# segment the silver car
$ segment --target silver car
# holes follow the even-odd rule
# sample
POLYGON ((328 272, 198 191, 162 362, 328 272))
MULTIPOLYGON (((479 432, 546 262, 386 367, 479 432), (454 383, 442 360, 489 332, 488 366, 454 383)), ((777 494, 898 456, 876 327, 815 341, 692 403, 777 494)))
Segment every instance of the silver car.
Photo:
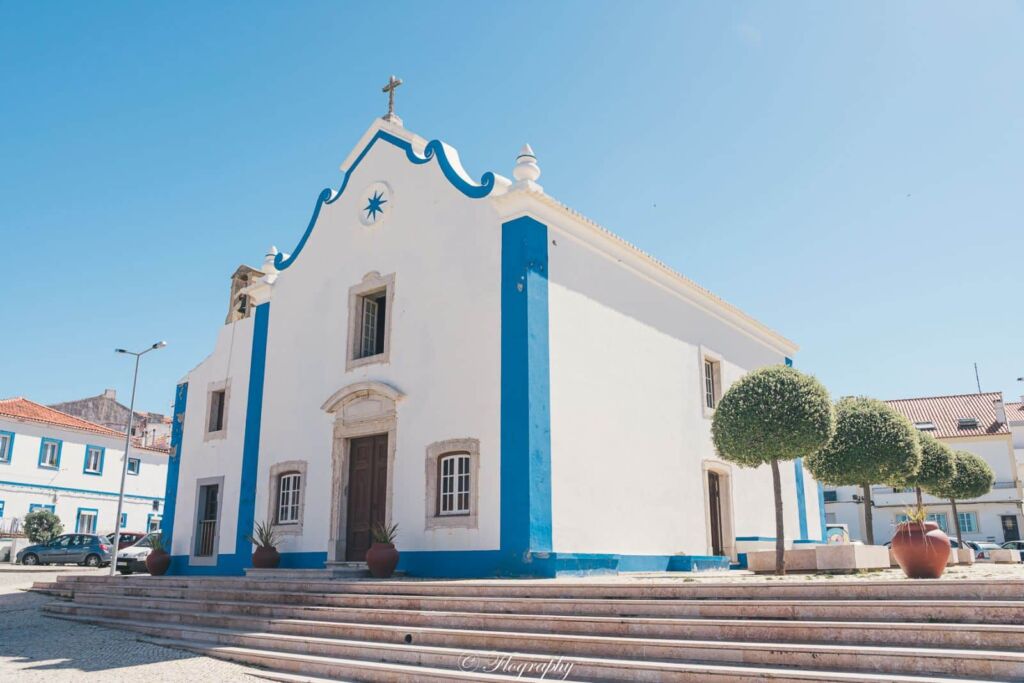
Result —
POLYGON ((94 534, 64 534, 46 543, 29 546, 17 551, 16 563, 26 565, 49 564, 76 564, 95 567, 107 565, 111 562, 111 547, 104 537, 94 534))

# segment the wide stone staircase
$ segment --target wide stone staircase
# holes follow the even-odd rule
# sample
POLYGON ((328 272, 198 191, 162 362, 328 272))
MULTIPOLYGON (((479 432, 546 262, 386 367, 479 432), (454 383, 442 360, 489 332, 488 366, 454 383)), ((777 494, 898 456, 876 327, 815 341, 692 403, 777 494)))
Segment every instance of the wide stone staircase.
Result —
POLYGON ((61 598, 43 607, 50 616, 136 631, 148 641, 258 667, 263 677, 284 681, 738 681, 1024 681, 1024 578, 998 581, 762 580, 718 581, 652 578, 515 581, 318 580, 275 578, 215 578, 58 576, 55 582, 37 583, 33 589, 61 598))

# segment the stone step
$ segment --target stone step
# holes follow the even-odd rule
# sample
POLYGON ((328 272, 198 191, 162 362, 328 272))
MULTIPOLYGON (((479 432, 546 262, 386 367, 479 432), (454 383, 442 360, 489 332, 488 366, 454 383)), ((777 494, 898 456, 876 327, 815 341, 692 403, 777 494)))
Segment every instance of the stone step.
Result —
POLYGON ((791 580, 772 582, 755 579, 726 582, 708 582, 680 579, 652 579, 648 581, 620 582, 550 580, 450 581, 393 580, 329 581, 247 579, 235 577, 113 577, 84 575, 56 576, 59 584, 119 584, 123 582, 180 587, 226 587, 261 590, 358 593, 371 594, 478 597, 557 597, 647 599, 806 599, 843 597, 847 599, 1006 600, 1024 600, 1024 579, 991 581, 979 580, 897 581, 867 580, 791 580))
POLYGON ((267 569, 245 568, 245 578, 264 581, 271 580, 288 580, 306 583, 313 581, 351 580, 355 579, 370 578, 369 572, 364 563, 363 567, 355 566, 333 566, 320 569, 297 569, 283 568, 267 569))
MULTIPOLYGON (((466 681, 499 682, 525 681, 529 682, 559 680, 561 677, 540 679, 528 676, 509 676, 480 672, 463 672, 362 661, 291 654, 245 648, 211 647, 190 641, 143 637, 147 642, 247 664, 269 667, 258 674, 261 678, 288 683, 333 683, 338 680, 383 682, 462 683, 466 681)), ((735 683, 739 681, 755 681, 759 683, 806 683, 810 681, 829 683, 943 683, 956 681, 964 683, 965 679, 907 676, 886 676, 816 671, 804 672, 748 667, 691 664, 686 675, 681 672, 676 681, 723 683, 735 683)))
POLYGON ((909 647, 973 648, 1024 651, 1024 625, 933 623, 897 623, 747 619, 604 617, 433 611, 284 605, 249 601, 219 602, 122 597, 113 602, 108 595, 97 593, 77 593, 75 603, 87 610, 102 608, 108 615, 126 618, 152 610, 169 613, 173 611, 202 612, 218 619, 226 615, 297 622, 292 628, 301 628, 301 621, 373 624, 404 628, 429 627, 534 633, 571 634, 631 637, 814 643, 822 642, 852 645, 885 645, 909 647))
POLYGON ((31 588, 26 590, 64 599, 70 599, 73 595, 73 590, 65 584, 59 584, 55 582, 49 582, 37 581, 32 584, 31 588))
POLYGON ((276 604, 440 611, 595 616, 656 617, 696 617, 833 621, 838 620, 890 622, 933 622, 1011 624, 1024 624, 1024 601, 906 600, 857 600, 639 599, 608 599, 467 597, 291 592, 189 588, 165 588, 157 582, 136 582, 129 580, 103 586, 102 590, 109 600, 116 596, 126 596, 200 600, 208 602, 264 602, 276 604))
MULTIPOLYGON (((74 620, 114 625, 158 637, 206 645, 210 655, 223 648, 239 648, 352 661, 361 660, 456 671, 466 668, 468 662, 501 661, 502 651, 431 646, 258 633, 211 627, 198 628, 172 624, 155 624, 143 621, 101 620, 94 617, 63 616, 74 620)), ((829 676, 829 660, 834 659, 841 663, 860 654, 864 664, 883 671, 846 672, 885 674, 887 681, 903 673, 898 669, 908 669, 917 675, 944 662, 960 676, 989 681, 1013 680, 1021 674, 1014 660, 1023 658, 1006 653, 974 653, 963 651, 943 651, 924 656, 918 651, 902 651, 896 648, 850 648, 851 652, 841 652, 839 648, 821 648, 813 658, 807 646, 795 653, 792 646, 775 649, 745 645, 746 650, 738 653, 732 643, 729 650, 717 643, 703 643, 693 649, 692 654, 705 658, 727 654, 732 659, 702 663, 775 670, 788 676, 797 673, 814 675, 809 680, 837 680, 829 676), (767 666, 751 659, 780 659, 789 669, 767 666), (984 669, 980 675, 967 673, 967 669, 984 669)), ((572 665, 571 674, 564 680, 611 681, 694 681, 694 661, 662 661, 579 655, 556 657, 563 666, 572 665)), ((552 661, 551 654, 507 652, 516 666, 539 667, 552 661)), ((653 646, 659 654, 667 648, 653 646)), ((942 673, 927 674, 941 679, 942 673)), ((652 650, 646 657, 656 656, 652 650)))
POLYGON ((485 683, 537 683, 543 679, 473 672, 452 671, 423 667, 391 664, 380 662, 300 655, 248 648, 213 646, 198 642, 155 637, 145 637, 140 639, 164 647, 173 648, 253 666, 268 667, 253 675, 269 680, 278 681, 284 683, 334 683, 339 680, 387 683, 413 681, 425 683, 462 683, 479 681, 485 683))

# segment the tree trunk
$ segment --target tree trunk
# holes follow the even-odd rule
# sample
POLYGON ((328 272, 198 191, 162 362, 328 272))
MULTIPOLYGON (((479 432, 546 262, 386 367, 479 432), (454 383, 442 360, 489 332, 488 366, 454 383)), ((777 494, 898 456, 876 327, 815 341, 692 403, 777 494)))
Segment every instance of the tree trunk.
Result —
POLYGON ((962 536, 961 527, 959 518, 955 499, 950 499, 956 534, 959 546, 962 550, 968 547, 964 544, 964 540, 962 536))
POLYGON ((917 507, 919 509, 923 508, 923 499, 922 490, 920 487, 916 487, 916 491, 917 507))
POLYGON ((863 492, 864 511, 865 529, 865 543, 868 545, 874 545, 873 521, 873 514, 871 494, 871 484, 862 484, 863 492))
POLYGON ((776 535, 776 574, 781 576, 785 574, 785 547, 784 524, 781 483, 778 461, 776 459, 772 459, 771 463, 775 509, 776 535))

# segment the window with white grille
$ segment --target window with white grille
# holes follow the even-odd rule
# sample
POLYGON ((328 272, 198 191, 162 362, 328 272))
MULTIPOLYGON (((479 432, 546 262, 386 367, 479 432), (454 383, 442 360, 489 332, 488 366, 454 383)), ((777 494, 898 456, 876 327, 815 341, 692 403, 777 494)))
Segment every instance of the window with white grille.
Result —
POLYGON ((92 511, 80 510, 79 512, 76 532, 80 534, 90 533, 95 533, 96 531, 97 511, 92 511))
POLYGON ((101 474, 103 466, 103 449, 96 447, 89 446, 86 450, 84 472, 92 474, 101 474))
POLYGON ((442 516, 453 515, 465 515, 470 513, 470 494, 471 476, 470 472, 471 458, 468 453, 446 454, 438 460, 439 471, 438 482, 438 514, 442 516))
POLYGON ((277 524, 294 524, 300 521, 301 474, 297 472, 291 472, 279 476, 277 524))
POLYGON ((704 359, 704 384, 705 404, 708 409, 715 409, 717 401, 716 396, 715 371, 715 364, 712 360, 704 359))

